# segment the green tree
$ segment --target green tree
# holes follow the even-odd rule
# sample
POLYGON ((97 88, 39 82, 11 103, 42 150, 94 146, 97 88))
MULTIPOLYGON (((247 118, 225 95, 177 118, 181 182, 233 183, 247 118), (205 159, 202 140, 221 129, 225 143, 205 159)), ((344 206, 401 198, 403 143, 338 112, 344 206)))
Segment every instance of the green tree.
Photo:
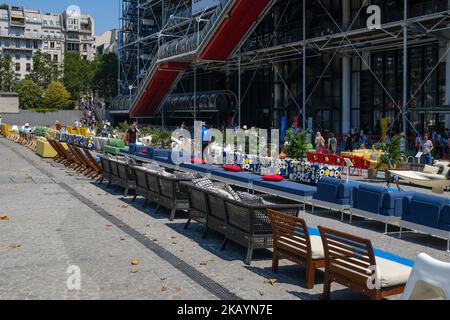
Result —
POLYGON ((18 85, 16 86, 16 90, 19 96, 20 107, 23 109, 30 109, 39 107, 41 105, 43 92, 42 88, 38 86, 30 79, 25 79, 20 81, 18 85))
POLYGON ((82 60, 78 52, 66 52, 64 62, 64 73, 63 80, 64 84, 70 93, 73 100, 85 95, 91 95, 93 91, 94 76, 96 72, 97 66, 97 61, 90 61, 82 60))
POLYGON ((117 94, 118 64, 118 59, 116 53, 109 53, 107 54, 100 54, 98 58, 98 67, 94 79, 94 92, 100 97, 104 99, 106 104, 110 104, 112 100, 117 94))
POLYGON ((45 107, 53 109, 61 109, 65 107, 69 101, 70 95, 69 93, 62 83, 58 81, 52 81, 44 91, 43 100, 45 107))
POLYGON ((53 81, 60 80, 62 72, 58 63, 52 59, 51 55, 40 50, 37 50, 33 55, 33 67, 30 73, 26 78, 33 80, 33 82, 40 86, 40 87, 45 88, 53 81))
POLYGON ((15 73, 13 70, 13 63, 11 57, 6 55, 0 55, 0 91, 10 92, 13 91, 15 86, 17 82, 15 73))

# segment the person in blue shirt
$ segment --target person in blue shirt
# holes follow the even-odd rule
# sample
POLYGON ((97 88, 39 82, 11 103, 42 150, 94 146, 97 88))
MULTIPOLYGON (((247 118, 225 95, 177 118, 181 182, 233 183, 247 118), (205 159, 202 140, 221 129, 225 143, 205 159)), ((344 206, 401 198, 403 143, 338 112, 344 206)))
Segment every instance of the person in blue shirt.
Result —
POLYGON ((27 122, 24 126, 23 131, 23 133, 31 133, 31 129, 29 124, 27 122))

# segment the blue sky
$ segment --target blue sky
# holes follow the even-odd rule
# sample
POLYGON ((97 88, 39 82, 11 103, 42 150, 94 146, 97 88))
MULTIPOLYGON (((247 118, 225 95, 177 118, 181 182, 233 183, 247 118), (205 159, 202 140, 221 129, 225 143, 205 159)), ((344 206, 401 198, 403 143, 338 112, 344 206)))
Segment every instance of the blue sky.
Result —
POLYGON ((119 22, 119 0, 11 0, 7 0, 0 3, 7 3, 11 5, 22 6, 33 9, 39 9, 43 12, 51 12, 60 13, 64 11, 68 6, 73 4, 78 5, 83 13, 89 14, 94 17, 95 23, 95 34, 98 35, 108 30, 118 27, 119 22))

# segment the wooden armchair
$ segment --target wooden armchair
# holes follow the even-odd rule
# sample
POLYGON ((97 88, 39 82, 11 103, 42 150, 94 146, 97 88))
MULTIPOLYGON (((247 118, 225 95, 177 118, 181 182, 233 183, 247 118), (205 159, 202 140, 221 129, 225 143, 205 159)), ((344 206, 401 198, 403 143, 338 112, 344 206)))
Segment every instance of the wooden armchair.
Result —
POLYGON ((315 274, 317 269, 325 267, 325 260, 324 251, 321 238, 318 236, 310 236, 306 223, 303 219, 280 212, 272 210, 267 210, 271 221, 273 233, 273 261, 272 268, 273 272, 278 272, 279 259, 287 259, 291 261, 305 266, 306 270, 306 288, 313 289, 315 282, 315 274))
POLYGON ((330 299, 331 282, 335 282, 364 294, 375 300, 381 300, 386 297, 402 293, 410 275, 411 268, 390 260, 375 257, 372 245, 370 240, 354 236, 338 231, 333 230, 319 226, 325 253, 325 275, 323 299, 330 299))

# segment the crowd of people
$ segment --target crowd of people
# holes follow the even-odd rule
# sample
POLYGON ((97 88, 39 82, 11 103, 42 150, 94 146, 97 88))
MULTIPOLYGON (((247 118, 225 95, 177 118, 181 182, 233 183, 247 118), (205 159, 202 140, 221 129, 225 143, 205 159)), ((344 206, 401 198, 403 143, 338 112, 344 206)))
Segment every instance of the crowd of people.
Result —
POLYGON ((79 124, 79 126, 88 128, 90 132, 95 132, 95 129, 97 125, 94 110, 95 106, 93 104, 89 103, 82 102, 80 105, 80 110, 83 111, 83 116, 79 124))

